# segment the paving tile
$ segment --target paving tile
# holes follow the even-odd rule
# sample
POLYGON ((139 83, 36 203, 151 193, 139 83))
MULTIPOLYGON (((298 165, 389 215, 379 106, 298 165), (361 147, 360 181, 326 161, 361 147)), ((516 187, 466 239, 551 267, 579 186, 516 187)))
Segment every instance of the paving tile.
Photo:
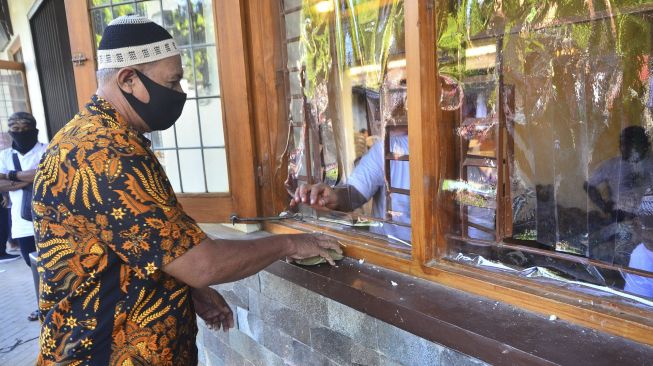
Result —
POLYGON ((282 304, 287 307, 296 311, 309 318, 314 322, 324 325, 328 325, 328 314, 326 298, 295 284, 264 271, 259 274, 261 285, 261 294, 282 304))
POLYGON ((356 342, 372 350, 378 350, 378 341, 377 328, 375 319, 367 315, 352 308, 327 298, 328 318, 328 324, 329 328, 356 340, 356 342))
POLYGON ((391 360, 407 366, 417 365, 442 365, 440 356, 445 347, 428 341, 408 332, 383 322, 377 321, 379 345, 379 351, 386 357, 391 360))
POLYGON ((31 271, 21 259, 9 262, 0 263, 0 287, 2 295, 0 299, 0 352, 0 365, 23 366, 34 366, 38 353, 38 339, 40 328, 39 322, 31 322, 27 320, 27 315, 36 309, 37 303, 31 271))
POLYGON ((272 327, 276 327, 290 336, 306 344, 310 344, 310 328, 313 323, 311 319, 305 314, 289 308, 284 305, 265 296, 258 296, 256 310, 255 314, 261 318, 264 322, 272 327))
POLYGON ((238 330, 229 332, 229 345, 245 359, 256 365, 279 366, 283 366, 284 362, 280 357, 256 342, 244 333, 238 330))
POLYGON ((480 360, 456 351, 451 349, 445 348, 441 354, 441 363, 444 365, 470 366, 484 366, 488 365, 488 364, 480 360))

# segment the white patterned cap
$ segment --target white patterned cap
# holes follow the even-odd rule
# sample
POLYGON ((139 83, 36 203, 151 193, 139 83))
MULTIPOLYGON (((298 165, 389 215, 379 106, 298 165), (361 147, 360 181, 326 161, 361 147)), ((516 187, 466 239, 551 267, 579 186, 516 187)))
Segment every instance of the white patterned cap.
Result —
POLYGON ((98 69, 119 68, 151 62, 181 54, 171 35, 164 28, 145 17, 137 15, 129 15, 115 18, 105 29, 97 51, 98 69))

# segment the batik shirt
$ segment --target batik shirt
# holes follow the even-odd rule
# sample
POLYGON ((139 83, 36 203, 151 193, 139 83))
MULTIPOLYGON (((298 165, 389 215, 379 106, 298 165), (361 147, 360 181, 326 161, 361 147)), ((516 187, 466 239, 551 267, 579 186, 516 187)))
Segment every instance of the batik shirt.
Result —
POLYGON ((126 123, 108 102, 94 95, 89 104, 54 137, 41 162, 35 179, 33 203, 34 224, 39 254, 41 329, 38 365, 195 365, 197 361, 195 313, 190 298, 189 287, 164 273, 161 268, 203 240, 205 235, 193 220, 184 213, 159 162, 149 147, 149 141, 126 123))

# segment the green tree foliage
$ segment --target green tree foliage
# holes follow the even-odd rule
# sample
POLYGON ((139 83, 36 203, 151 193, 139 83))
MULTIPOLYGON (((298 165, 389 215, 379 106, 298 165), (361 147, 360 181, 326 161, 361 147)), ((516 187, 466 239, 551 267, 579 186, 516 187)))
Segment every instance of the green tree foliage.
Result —
POLYGON ((378 0, 333 0, 333 12, 320 12, 313 1, 304 1, 302 5, 300 42, 303 50, 302 60, 306 69, 306 87, 305 93, 309 98, 313 96, 316 86, 328 79, 332 67, 337 67, 340 75, 346 68, 365 65, 379 65, 381 69, 370 72, 366 87, 376 89, 380 87, 389 56, 393 46, 397 47, 398 40, 403 39, 403 1, 397 0, 389 2, 378 0))

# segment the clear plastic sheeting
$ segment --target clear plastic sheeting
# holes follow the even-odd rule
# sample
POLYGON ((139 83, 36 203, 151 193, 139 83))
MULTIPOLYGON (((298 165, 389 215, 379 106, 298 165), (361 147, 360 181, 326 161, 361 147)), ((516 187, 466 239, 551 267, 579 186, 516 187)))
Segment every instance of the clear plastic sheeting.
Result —
MULTIPOLYGON (((437 53, 440 84, 440 145, 451 147, 441 158, 439 214, 450 217, 448 238, 471 245, 450 244, 449 256, 471 253, 482 247, 513 246, 524 252, 555 256, 556 270, 580 282, 620 289, 647 297, 653 295, 653 254, 653 155, 651 151, 653 63, 653 1, 513 1, 464 0, 441 3, 437 8, 437 53), (601 269, 579 270, 579 264, 590 260, 601 264, 601 269), (618 268, 633 269, 633 273, 620 272, 618 268)), ((495 253, 492 262, 512 261, 495 253)))
POLYGON ((567 288, 577 290, 597 296, 610 297, 618 297, 621 299, 627 299, 638 304, 645 305, 649 307, 653 307, 653 300, 645 298, 641 296, 609 287, 571 279, 556 271, 545 267, 540 267, 516 268, 497 261, 492 261, 480 256, 468 256, 460 253, 452 259, 460 262, 490 270, 511 273, 520 277, 552 281, 557 284, 567 288))
POLYGON ((288 169, 286 188, 291 195, 301 186, 311 189, 318 184, 329 188, 320 190, 324 195, 313 204, 315 218, 372 233, 396 238, 401 242, 410 242, 410 229, 408 124, 406 106, 407 95, 403 0, 331 0, 325 1, 303 0, 284 3, 283 17, 288 71, 287 94, 289 102, 288 169))

